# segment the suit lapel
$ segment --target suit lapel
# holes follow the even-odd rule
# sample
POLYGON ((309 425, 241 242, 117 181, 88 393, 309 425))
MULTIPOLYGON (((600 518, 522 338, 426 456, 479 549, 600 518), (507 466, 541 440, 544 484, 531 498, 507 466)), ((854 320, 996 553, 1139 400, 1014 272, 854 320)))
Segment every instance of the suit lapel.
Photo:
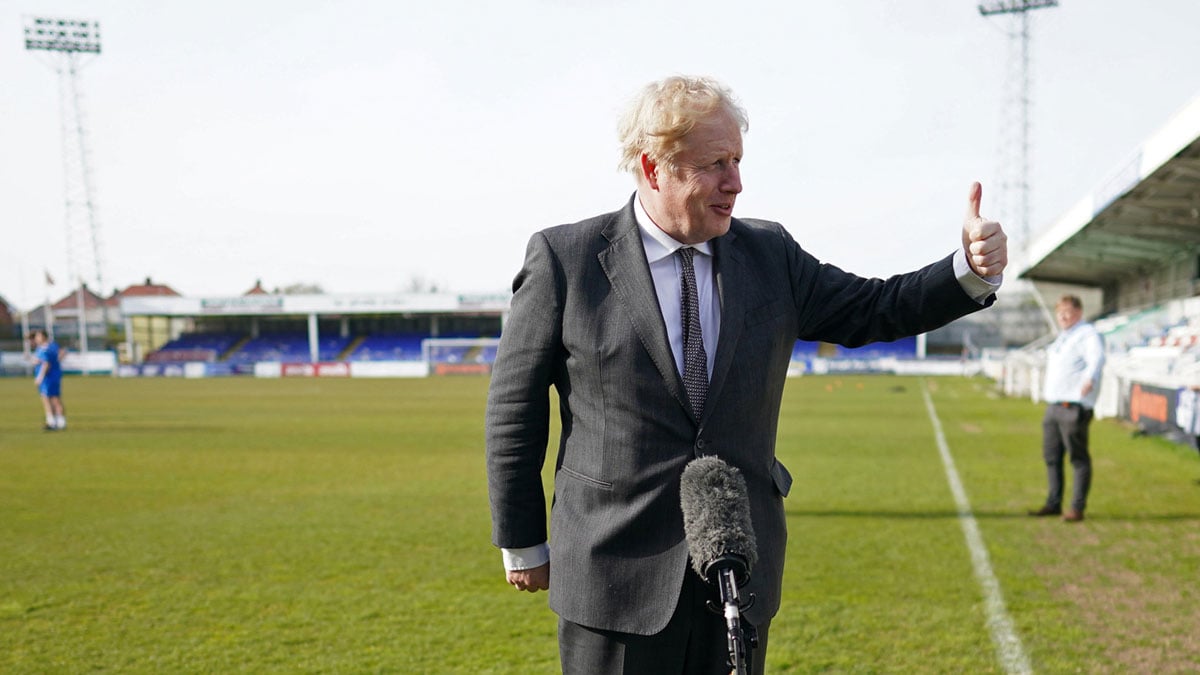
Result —
MULTIPOLYGON (((714 269, 717 297, 721 307, 720 329, 716 354, 707 398, 710 402, 716 400, 731 368, 745 320, 748 269, 740 248, 736 243, 735 219, 728 233, 712 241, 714 249, 714 269)), ((706 412, 709 407, 706 403, 706 412)))
POLYGON ((612 287, 626 308, 636 333, 660 373, 669 392, 686 409, 691 410, 673 357, 642 241, 634 215, 632 200, 602 232, 611 244, 598 254, 598 260, 612 287))

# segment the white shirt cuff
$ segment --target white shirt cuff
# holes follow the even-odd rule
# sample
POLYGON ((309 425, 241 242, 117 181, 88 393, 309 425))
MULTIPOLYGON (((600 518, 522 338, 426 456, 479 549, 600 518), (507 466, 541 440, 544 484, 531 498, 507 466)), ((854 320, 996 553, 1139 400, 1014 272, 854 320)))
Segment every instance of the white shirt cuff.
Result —
POLYGON ((515 549, 501 548, 505 570, 512 571, 533 569, 546 564, 550 561, 550 552, 548 542, 531 547, 515 549))
POLYGON ((960 246, 955 252, 952 259, 955 276, 963 289, 972 299, 981 304, 990 296, 999 290, 1003 278, 1003 274, 989 277, 981 277, 974 273, 967 261, 965 252, 960 246))

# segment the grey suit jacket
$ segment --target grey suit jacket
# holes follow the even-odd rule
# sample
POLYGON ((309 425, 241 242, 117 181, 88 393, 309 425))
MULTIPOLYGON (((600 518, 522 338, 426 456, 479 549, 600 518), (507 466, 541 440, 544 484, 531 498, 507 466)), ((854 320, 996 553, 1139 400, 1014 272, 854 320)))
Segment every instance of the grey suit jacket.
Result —
POLYGON ((719 338, 705 411, 692 411, 671 352, 631 201, 622 210, 534 234, 513 287, 512 311, 504 328, 490 386, 486 420, 488 482, 493 522, 493 544, 518 549, 546 542, 546 502, 540 473, 546 457, 550 421, 549 386, 558 390, 562 432, 555 463, 554 500, 550 521, 551 565, 550 605, 563 619, 594 628, 649 635, 664 628, 674 610, 688 565, 678 485, 684 465, 698 455, 717 455, 740 470, 747 483, 759 557, 747 590, 758 596, 747 617, 756 624, 774 616, 779 606, 787 532, 783 505, 792 477, 774 457, 778 416, 790 356, 797 338, 853 345, 923 333, 982 307, 959 286, 949 257, 913 273, 882 280, 860 278, 812 258, 778 223, 733 219, 729 233, 713 241, 715 285, 722 311, 719 338))

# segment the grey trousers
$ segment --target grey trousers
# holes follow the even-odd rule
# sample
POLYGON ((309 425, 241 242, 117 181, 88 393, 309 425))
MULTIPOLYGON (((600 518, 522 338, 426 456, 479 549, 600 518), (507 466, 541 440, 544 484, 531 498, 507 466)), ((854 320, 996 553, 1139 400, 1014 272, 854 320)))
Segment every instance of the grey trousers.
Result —
POLYGON ((1089 426, 1093 416, 1093 410, 1075 404, 1050 403, 1047 407, 1043 422, 1043 458, 1047 468, 1048 490, 1046 506, 1061 509, 1064 487, 1064 456, 1068 457, 1074 470, 1073 493, 1070 508, 1081 513, 1085 511, 1092 478, 1092 465, 1088 447, 1089 435, 1089 426))
MULTIPOLYGON (((593 629, 559 618, 559 642, 562 673, 569 675, 728 675, 726 630, 723 617, 710 611, 705 604, 708 599, 719 600, 719 593, 690 570, 686 573, 678 605, 666 628, 656 635, 644 636, 593 629)), ((764 672, 769 622, 757 627, 760 646, 752 651, 749 672, 760 675, 764 672)))

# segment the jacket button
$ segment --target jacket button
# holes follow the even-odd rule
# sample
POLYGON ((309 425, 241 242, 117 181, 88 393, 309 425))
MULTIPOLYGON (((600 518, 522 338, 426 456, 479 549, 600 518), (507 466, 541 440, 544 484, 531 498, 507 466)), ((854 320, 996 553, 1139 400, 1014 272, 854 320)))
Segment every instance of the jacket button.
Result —
POLYGON ((696 448, 699 450, 703 450, 705 446, 705 441, 702 439, 698 439, 696 442, 696 448))

